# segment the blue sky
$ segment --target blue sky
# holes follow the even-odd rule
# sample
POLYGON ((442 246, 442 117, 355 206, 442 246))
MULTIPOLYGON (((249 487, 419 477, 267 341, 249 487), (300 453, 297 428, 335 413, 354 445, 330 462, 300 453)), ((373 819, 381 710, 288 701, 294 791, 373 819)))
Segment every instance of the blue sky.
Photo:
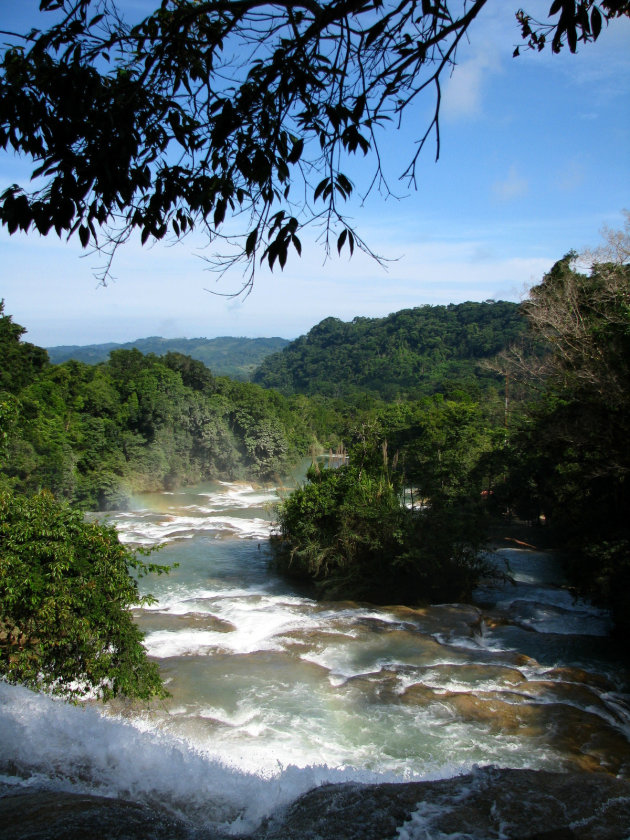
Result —
MULTIPOLYGON (((211 293, 238 290, 242 277, 237 273, 220 280, 204 269, 203 252, 192 239, 176 246, 141 247, 131 242, 118 253, 114 267, 115 281, 103 289, 93 276, 99 259, 84 255, 77 242, 0 232, 0 292, 7 313, 28 329, 28 339, 43 346, 129 340, 145 336, 185 337, 227 335, 296 337, 325 317, 381 316, 405 307, 493 298, 519 300, 565 252, 598 244, 600 227, 622 228, 622 209, 630 206, 630 20, 613 23, 594 45, 581 46, 577 56, 527 53, 511 58, 520 36, 514 19, 517 0, 492 0, 471 29, 469 42, 459 51, 458 66, 445 86, 441 128, 441 157, 436 164, 433 143, 428 144, 421 160, 417 193, 396 180, 414 150, 413 140, 424 131, 430 102, 420 101, 399 132, 390 129, 382 135, 381 146, 390 183, 399 200, 373 194, 349 208, 357 229, 375 251, 390 259, 385 270, 362 254, 327 259, 317 243, 305 241, 302 259, 290 258, 283 272, 259 271, 250 296, 231 300, 211 293)), ((0 153, 0 187, 25 181, 31 168, 24 162, 0 153)), ((9 28, 17 14, 26 17, 37 3, 0 0, 0 29, 9 28)), ((529 13, 545 14, 550 0, 523 3, 529 13)), ((359 190, 364 167, 357 163, 351 173, 359 190)))

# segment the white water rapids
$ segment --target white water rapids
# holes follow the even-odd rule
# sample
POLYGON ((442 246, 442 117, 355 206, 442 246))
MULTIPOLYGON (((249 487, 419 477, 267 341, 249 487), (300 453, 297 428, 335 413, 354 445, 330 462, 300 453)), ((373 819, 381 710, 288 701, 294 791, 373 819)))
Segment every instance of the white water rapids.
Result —
MULTIPOLYGON (((609 651, 607 614, 572 599, 550 557, 523 548, 501 548, 496 561, 509 560, 517 585, 479 589, 475 605, 441 605, 419 609, 315 601, 270 571, 267 544, 277 491, 240 484, 214 483, 170 493, 139 497, 132 511, 111 516, 125 542, 138 545, 167 544, 155 558, 160 563, 180 563, 169 575, 142 581, 158 602, 137 614, 148 652, 159 661, 171 698, 147 708, 136 704, 73 707, 0 682, 0 779, 5 791, 29 788, 95 793, 160 806, 194 824, 237 836, 254 830, 263 818, 318 784, 350 780, 372 782, 448 778, 482 765, 540 770, 604 770, 624 778, 630 774, 630 700, 626 673, 609 651)), ((400 837, 425 837, 406 823, 400 837)))

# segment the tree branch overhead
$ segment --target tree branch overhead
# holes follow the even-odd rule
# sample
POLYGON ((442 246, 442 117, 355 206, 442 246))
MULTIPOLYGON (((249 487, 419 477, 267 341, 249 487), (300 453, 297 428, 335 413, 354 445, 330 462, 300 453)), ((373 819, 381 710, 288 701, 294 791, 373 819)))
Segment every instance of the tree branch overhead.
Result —
MULTIPOLYGON (((169 236, 179 240, 195 228, 204 231, 215 252, 223 248, 227 254, 214 260, 219 269, 241 264, 249 287, 259 263, 284 266, 291 251, 301 254, 300 230, 321 224, 326 247, 370 250, 344 216, 344 205, 355 189, 346 171, 352 155, 369 156, 372 168, 368 183, 385 185, 378 148, 378 129, 401 118, 421 93, 435 88, 434 114, 403 174, 414 184, 417 156, 434 131, 439 156, 440 80, 456 62, 457 45, 489 0, 399 2, 343 0, 290 2, 253 0, 165 0, 143 19, 129 23, 111 0, 41 0, 41 28, 8 37, 0 68, 0 146, 34 161, 31 185, 12 185, 0 197, 0 220, 10 232, 35 230, 42 234, 78 235, 83 248, 97 248, 106 258, 101 279, 106 280, 115 250, 136 233, 143 243, 169 236)), ((604 21, 630 12, 628 2, 553 3, 562 8, 560 23, 544 23, 554 28, 553 50, 565 38, 573 50, 573 24, 582 40, 595 40, 604 21)), ((550 34, 519 11, 523 37, 540 50, 550 34)))

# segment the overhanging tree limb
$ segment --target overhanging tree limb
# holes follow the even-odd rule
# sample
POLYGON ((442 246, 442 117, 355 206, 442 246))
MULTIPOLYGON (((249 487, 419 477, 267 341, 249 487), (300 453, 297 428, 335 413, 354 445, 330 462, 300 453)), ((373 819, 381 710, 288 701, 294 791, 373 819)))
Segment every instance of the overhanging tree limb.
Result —
MULTIPOLYGON (((345 219, 342 206, 355 189, 343 170, 350 155, 372 155, 371 184, 389 190, 381 169, 376 132, 389 121, 399 121, 421 93, 435 87, 435 110, 404 175, 414 184, 417 156, 434 131, 439 154, 440 81, 455 63, 457 46, 489 0, 345 0, 288 2, 284 0, 163 0, 152 13, 134 24, 125 20, 112 0, 41 0, 40 12, 56 15, 53 25, 10 38, 0 66, 0 147, 20 153, 35 162, 34 179, 29 188, 14 184, 0 196, 0 221, 12 232, 19 230, 79 236, 82 246, 96 248, 106 256, 102 279, 106 281, 115 249, 137 231, 142 241, 184 237, 195 227, 227 252, 213 262, 220 269, 242 262, 245 267, 245 288, 251 284, 256 262, 285 265, 291 247, 300 253, 299 231, 307 225, 322 225, 325 248, 349 246, 370 250, 345 219)), ((581 41, 597 39, 602 22, 629 13, 629 2, 554 2, 549 17, 561 12, 559 21, 537 24, 523 12, 517 13, 525 39, 540 50, 553 31, 553 51, 566 40, 574 50, 573 30, 581 41)))

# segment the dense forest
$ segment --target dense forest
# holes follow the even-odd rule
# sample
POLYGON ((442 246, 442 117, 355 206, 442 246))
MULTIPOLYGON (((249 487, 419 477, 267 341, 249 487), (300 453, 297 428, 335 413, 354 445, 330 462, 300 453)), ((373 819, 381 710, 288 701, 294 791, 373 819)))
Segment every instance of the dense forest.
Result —
POLYGON ((480 555, 487 529, 487 499, 482 489, 490 481, 486 460, 497 444, 497 434, 481 407, 469 400, 451 401, 437 395, 422 400, 381 407, 350 432, 347 462, 331 467, 311 466, 307 483, 297 489, 279 508, 280 535, 272 541, 277 567, 290 576, 314 581, 323 597, 362 599, 377 603, 420 603, 468 600, 481 575, 493 574, 480 555))
POLYGON ((524 308, 532 333, 550 348, 543 361, 527 362, 516 347, 503 359, 506 371, 516 378, 534 380, 539 394, 528 403, 526 412, 510 436, 504 462, 505 478, 496 485, 496 502, 527 517, 543 515, 552 541, 561 552, 576 590, 612 607, 618 627, 630 631, 630 433, 630 225, 624 233, 611 233, 609 249, 604 249, 587 274, 575 269, 575 253, 557 262, 540 285, 533 287, 524 308))
POLYGON ((79 346, 75 345, 64 345, 46 348, 51 362, 57 364, 72 360, 93 364, 107 361, 111 351, 137 349, 144 354, 165 355, 170 352, 180 353, 202 362, 213 371, 215 375, 224 376, 241 381, 248 381, 263 359, 270 354, 280 351, 290 342, 286 339, 277 337, 267 338, 219 337, 210 339, 206 338, 181 338, 167 339, 160 337, 149 337, 121 344, 109 343, 79 346))
POLYGON ((108 361, 94 366, 72 360, 59 365, 50 364, 46 351, 21 340, 25 329, 0 311, 2 426, 6 449, 0 473, 0 481, 6 487, 29 495, 43 489, 86 509, 106 509, 124 506, 130 493, 141 490, 159 490, 211 478, 251 478, 263 480, 285 473, 308 449, 314 437, 303 417, 293 409, 288 399, 259 386, 214 376, 203 363, 172 351, 161 357, 143 354, 137 349, 111 351, 108 361))
MULTIPOLYGON (((406 371, 398 349, 412 319, 414 323, 413 344, 425 349, 426 383, 415 392, 428 389, 442 399, 438 383, 456 400, 472 401, 471 394, 484 393, 483 425, 503 424, 504 416, 501 376, 477 366, 477 357, 508 347, 513 337, 523 331, 523 320, 514 304, 490 303, 414 309, 382 319, 357 319, 349 326, 330 318, 280 353, 292 365, 296 346, 308 346, 315 335, 319 365, 328 370, 329 383, 314 378, 310 396, 299 394, 283 395, 276 390, 215 375, 204 363, 176 351, 143 354, 138 347, 111 349, 107 360, 92 365, 74 359, 52 365, 46 351, 23 340, 25 330, 0 309, 1 391, 7 454, 0 472, 0 480, 11 489, 30 494, 46 488, 60 498, 87 509, 121 508, 135 491, 167 489, 209 478, 251 478, 264 481, 282 474, 312 449, 345 446, 364 424, 389 424, 393 413, 401 417, 407 413, 434 415, 437 409, 431 399, 406 400, 406 407, 392 408, 376 386, 385 392, 395 380, 384 372, 399 363, 399 382, 410 380, 421 356, 408 353, 406 371), (353 357, 329 337, 332 328, 353 334, 354 355, 370 368, 374 389, 367 391, 354 387, 352 398, 328 393, 350 378, 333 360, 353 357), (445 363, 453 375, 440 379, 441 361, 430 368, 428 346, 437 359, 456 354, 458 360, 445 363), (451 326, 440 339, 445 323, 451 326)), ((220 339, 224 354, 232 346, 227 364, 237 366, 243 361, 243 344, 235 338, 233 345, 220 339)), ((149 341, 148 345, 165 351, 167 343, 149 341)), ((261 373, 257 377, 265 384, 268 378, 261 373)))
POLYGON ((129 623, 127 607, 141 601, 129 571, 151 569, 119 545, 111 529, 82 522, 76 508, 105 510, 124 506, 134 491, 167 489, 212 478, 271 480, 283 475, 306 453, 337 446, 343 454, 331 467, 313 463, 306 480, 278 507, 278 534, 272 541, 276 566, 285 574, 314 582, 323 597, 415 604, 469 598, 480 577, 491 573, 480 553, 491 521, 536 523, 563 555, 575 590, 611 607, 619 631, 629 631, 630 604, 630 267, 623 261, 594 262, 587 274, 578 270, 572 253, 557 263, 521 306, 498 302, 408 310, 380 319, 357 319, 348 325, 331 317, 261 365, 256 378, 261 384, 282 379, 286 393, 214 375, 203 363, 177 352, 144 355, 137 348, 112 350, 107 361, 92 365, 74 360, 52 365, 45 350, 22 340, 25 330, 0 309, 0 558, 4 612, 0 617, 0 667, 9 678, 35 685, 47 674, 60 691, 74 691, 78 668, 96 688, 108 670, 118 675, 111 692, 147 697, 162 691, 156 672, 148 667, 137 635, 129 623), (52 614, 61 627, 75 609, 89 609, 89 622, 77 623, 75 641, 47 637, 52 614), (117 576, 124 594, 111 620, 104 599, 93 599, 103 577, 117 576), (94 551, 102 552, 102 564, 92 566, 94 551))
MULTIPOLYGON (((544 524, 545 540, 559 550, 576 591, 612 608, 618 630, 630 630, 630 446, 630 273, 627 232, 610 236, 613 247, 595 256, 587 273, 578 270, 573 252, 557 262, 520 308, 528 330, 517 324, 510 345, 485 364, 505 385, 504 412, 497 411, 497 391, 487 387, 485 399, 475 399, 465 381, 449 398, 439 391, 419 400, 402 400, 398 383, 393 384, 398 400, 373 408, 372 421, 350 439, 350 460, 335 473, 311 470, 308 483, 282 505, 280 516, 281 533, 277 548, 279 566, 287 572, 315 580, 324 592, 357 593, 378 600, 404 595, 414 600, 464 596, 482 571, 476 553, 489 519, 544 524)), ((351 352, 356 327, 329 318, 312 331, 313 373, 328 371, 324 391, 343 368, 348 383, 358 370, 372 370, 373 354, 351 352), (339 337, 327 360, 322 334, 339 337)), ((292 372, 308 370, 310 342, 308 336, 285 350, 290 364, 271 356, 261 368, 285 373, 285 391, 301 381, 292 372)), ((366 325, 380 329, 397 321, 396 315, 366 325)), ((472 305, 442 308, 441 314, 470 311, 472 305)), ((502 304, 482 304, 480 310, 488 312, 502 304)))
POLYGON ((526 329, 526 322, 517 303, 487 301, 483 303, 470 302, 445 306, 424 306, 400 311, 383 318, 357 318, 347 323, 333 317, 327 318, 278 353, 268 356, 254 374, 253 381, 285 393, 321 394, 333 397, 349 397, 367 393, 385 400, 416 399, 436 393, 452 396, 461 391, 479 400, 487 391, 496 391, 499 380, 491 371, 478 367, 481 360, 491 358, 518 339, 526 329))

